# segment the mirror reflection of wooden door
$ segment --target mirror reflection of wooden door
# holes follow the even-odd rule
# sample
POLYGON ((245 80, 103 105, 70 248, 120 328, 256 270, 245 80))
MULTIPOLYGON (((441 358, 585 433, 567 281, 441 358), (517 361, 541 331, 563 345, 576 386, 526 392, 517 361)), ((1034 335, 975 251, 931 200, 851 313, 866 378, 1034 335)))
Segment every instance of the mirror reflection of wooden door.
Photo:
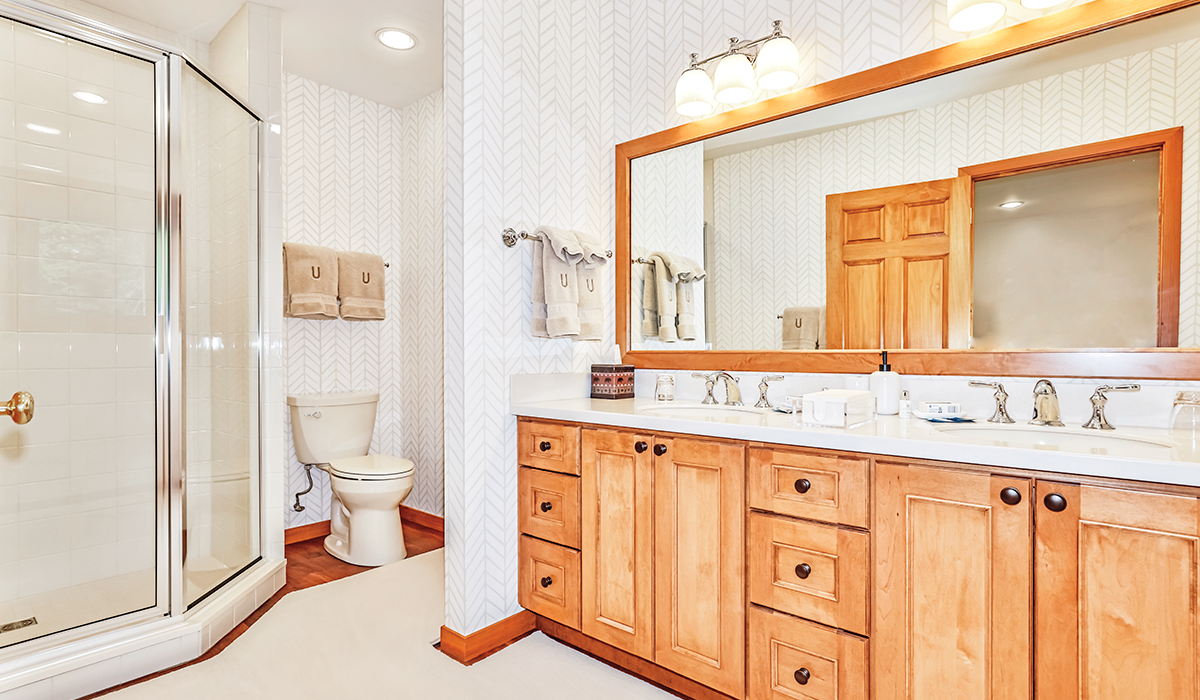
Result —
POLYGON ((827 348, 840 349, 967 348, 969 343, 972 265, 969 196, 970 179, 962 177, 827 196, 827 348))

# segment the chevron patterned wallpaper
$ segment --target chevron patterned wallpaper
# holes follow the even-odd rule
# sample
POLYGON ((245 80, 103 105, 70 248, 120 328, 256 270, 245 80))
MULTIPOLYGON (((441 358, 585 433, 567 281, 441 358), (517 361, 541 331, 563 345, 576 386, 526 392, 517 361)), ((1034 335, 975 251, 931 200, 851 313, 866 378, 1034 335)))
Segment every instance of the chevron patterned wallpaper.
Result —
MULTIPOLYGON (((399 111, 293 75, 285 75, 283 129, 284 151, 284 240, 380 254, 391 264, 386 274, 387 320, 380 322, 319 321, 285 318, 285 387, 287 394, 379 390, 381 397, 371 452, 406 457, 416 463, 415 486, 405 505, 439 515, 443 513, 442 344, 442 227, 443 105, 440 91, 399 111)), ((303 467, 296 461, 288 415, 287 527, 329 519, 329 484, 325 473, 314 468, 315 489, 301 500, 307 509, 299 514, 290 509, 294 494, 306 487, 303 467)))
POLYGON ((825 296, 825 196, 831 194, 956 176, 959 167, 1183 125, 1185 137, 1180 320, 1180 346, 1200 345, 1200 306, 1200 132, 1200 40, 1194 40, 961 100, 715 159, 713 168, 715 272, 710 282, 714 316, 712 335, 714 349, 779 349, 781 328, 776 316, 786 306, 823 304, 825 296))
POLYGON ((507 411, 510 374, 582 370, 609 345, 533 339, 529 334, 530 254, 502 246, 500 230, 546 223, 595 231, 612 243, 614 236, 614 145, 682 122, 674 110, 674 83, 690 52, 718 52, 728 36, 756 36, 768 32, 771 19, 781 19, 799 46, 805 62, 801 85, 821 82, 959 41, 965 37, 948 29, 945 0, 445 0, 445 268, 446 625, 465 635, 517 612, 516 421, 507 411))

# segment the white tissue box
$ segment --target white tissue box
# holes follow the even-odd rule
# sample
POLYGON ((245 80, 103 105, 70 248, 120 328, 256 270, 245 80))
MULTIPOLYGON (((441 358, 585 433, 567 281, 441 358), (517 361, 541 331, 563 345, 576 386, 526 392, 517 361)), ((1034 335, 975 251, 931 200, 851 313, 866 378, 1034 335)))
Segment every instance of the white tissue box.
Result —
POLYGON ((873 396, 869 391, 828 389, 822 391, 803 395, 803 423, 809 425, 831 427, 849 427, 866 422, 874 418, 875 401, 873 396))

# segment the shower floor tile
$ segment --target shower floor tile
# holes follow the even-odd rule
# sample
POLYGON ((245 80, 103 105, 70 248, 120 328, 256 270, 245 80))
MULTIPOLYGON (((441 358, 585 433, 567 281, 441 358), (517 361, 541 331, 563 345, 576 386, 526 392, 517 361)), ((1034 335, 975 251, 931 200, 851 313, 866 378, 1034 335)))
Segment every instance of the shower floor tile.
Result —
POLYGON ((0 634, 0 648, 24 641, 155 605, 156 590, 154 569, 146 569, 24 598, 0 602, 0 626, 33 617, 37 619, 37 624, 0 634))

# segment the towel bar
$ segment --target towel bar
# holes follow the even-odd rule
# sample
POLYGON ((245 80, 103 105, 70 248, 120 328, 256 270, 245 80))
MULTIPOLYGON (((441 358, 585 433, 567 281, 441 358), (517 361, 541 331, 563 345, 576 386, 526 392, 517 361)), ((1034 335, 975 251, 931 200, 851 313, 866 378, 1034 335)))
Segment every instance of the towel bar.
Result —
POLYGON ((651 260, 641 257, 633 259, 632 263, 639 264, 653 264, 651 260))
MULTIPOLYGON (((514 247, 519 240, 542 240, 541 236, 534 234, 530 234, 525 231, 518 232, 512 228, 505 228, 502 233, 502 239, 506 247, 514 247)), ((605 254, 607 258, 612 258, 614 253, 610 250, 606 250, 605 254)))

